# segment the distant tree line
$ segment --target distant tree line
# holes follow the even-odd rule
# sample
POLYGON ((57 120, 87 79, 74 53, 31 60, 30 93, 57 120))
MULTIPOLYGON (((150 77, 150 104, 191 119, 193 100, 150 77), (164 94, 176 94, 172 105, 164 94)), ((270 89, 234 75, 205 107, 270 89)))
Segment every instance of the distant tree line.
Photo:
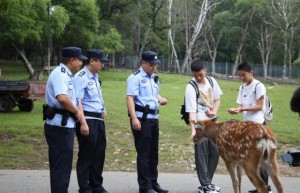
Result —
MULTIPOLYGON (((115 56, 122 57, 130 56, 139 57, 142 51, 148 49, 158 51, 159 55, 168 58, 168 66, 173 66, 176 72, 183 73, 188 70, 190 61, 195 58, 211 62, 211 71, 215 74, 215 62, 227 62, 237 64, 242 61, 263 65, 264 77, 268 77, 268 65, 278 65, 286 69, 283 73, 283 77, 290 77, 293 65, 300 65, 300 0, 294 0, 161 0, 29 0, 0 0, 0 58, 22 60, 25 65, 31 79, 40 77, 38 73, 43 73, 46 66, 56 65, 60 58, 60 49, 65 46, 79 46, 85 51, 92 48, 101 49, 105 51, 111 59, 112 68, 115 62, 115 56), (38 61, 39 67, 32 65, 33 61, 38 61)), ((232 68, 231 74, 235 75, 235 68, 232 68)))

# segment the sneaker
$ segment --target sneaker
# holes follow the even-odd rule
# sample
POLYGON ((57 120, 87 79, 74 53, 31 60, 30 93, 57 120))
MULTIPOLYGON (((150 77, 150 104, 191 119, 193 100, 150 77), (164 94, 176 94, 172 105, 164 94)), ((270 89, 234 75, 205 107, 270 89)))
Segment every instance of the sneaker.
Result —
POLYGON ((268 193, 272 193, 271 187, 269 185, 268 188, 268 193))
POLYGON ((199 193, 220 193, 214 189, 211 185, 206 185, 208 186, 203 186, 199 187, 199 193))
POLYGON ((213 184, 209 185, 213 188, 215 189, 213 190, 217 190, 215 191, 219 192, 221 191, 221 188, 213 184))
MULTIPOLYGON (((258 191, 256 190, 252 190, 248 191, 248 193, 258 193, 258 191)), ((272 193, 271 187, 269 185, 268 188, 268 193, 272 193)))

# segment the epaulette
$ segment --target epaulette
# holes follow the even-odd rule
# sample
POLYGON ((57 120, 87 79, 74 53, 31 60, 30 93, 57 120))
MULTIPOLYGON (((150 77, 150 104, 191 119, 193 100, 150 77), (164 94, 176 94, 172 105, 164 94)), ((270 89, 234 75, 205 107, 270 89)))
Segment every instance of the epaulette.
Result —
POLYGON ((136 71, 132 74, 136 75, 141 72, 139 71, 141 70, 138 70, 136 71))
POLYGON ((85 71, 81 71, 83 72, 80 72, 78 76, 82 77, 85 73, 85 71))
POLYGON ((61 67, 61 72, 65 73, 66 71, 64 67, 61 67))

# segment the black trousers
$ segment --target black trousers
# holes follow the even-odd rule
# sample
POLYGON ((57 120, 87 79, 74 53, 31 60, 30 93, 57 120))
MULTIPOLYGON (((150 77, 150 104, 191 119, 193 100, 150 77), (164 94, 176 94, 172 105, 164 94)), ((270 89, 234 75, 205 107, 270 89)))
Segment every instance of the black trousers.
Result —
POLYGON ((149 119, 143 120, 139 119, 141 123, 141 130, 139 131, 132 129, 132 131, 134 138, 135 146, 137 154, 137 166, 138 180, 139 188, 142 190, 150 189, 153 185, 157 184, 158 172, 157 165, 158 167, 158 156, 159 134, 159 123, 158 119, 149 119))
POLYGON ((262 179, 265 183, 268 187, 268 180, 269 176, 267 172, 268 171, 266 171, 263 169, 261 167, 259 173, 260 171, 260 175, 262 179))
POLYGON ((45 137, 47 141, 48 145, 48 151, 50 171, 50 177, 51 193, 68 193, 68 189, 69 185, 71 172, 72 168, 73 153, 74 135, 74 128, 69 128, 49 125, 45 123, 44 126, 45 137))
POLYGON ((80 132, 80 125, 78 122, 76 125, 76 134, 79 146, 78 158, 76 167, 78 184, 79 186, 79 193, 93 193, 102 192, 103 188, 102 186, 103 180, 102 176, 105 158, 106 142, 105 124, 104 121, 95 119, 86 119, 87 123, 89 127, 89 136, 83 136, 80 132))

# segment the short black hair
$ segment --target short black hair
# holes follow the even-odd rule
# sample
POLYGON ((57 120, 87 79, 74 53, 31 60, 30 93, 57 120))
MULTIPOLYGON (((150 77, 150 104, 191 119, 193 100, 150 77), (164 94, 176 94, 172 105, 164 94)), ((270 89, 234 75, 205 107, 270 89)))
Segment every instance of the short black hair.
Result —
POLYGON ((290 102, 290 107, 293 112, 297 112, 300 113, 300 87, 295 90, 290 102))
POLYGON ((193 60, 191 64, 191 71, 193 72, 197 72, 203 69, 204 67, 205 69, 205 63, 203 61, 199 60, 193 60))
POLYGON ((237 68, 237 71, 242 70, 247 71, 245 72, 249 72, 253 70, 252 64, 251 66, 249 63, 245 62, 241 63, 240 63, 237 68))

